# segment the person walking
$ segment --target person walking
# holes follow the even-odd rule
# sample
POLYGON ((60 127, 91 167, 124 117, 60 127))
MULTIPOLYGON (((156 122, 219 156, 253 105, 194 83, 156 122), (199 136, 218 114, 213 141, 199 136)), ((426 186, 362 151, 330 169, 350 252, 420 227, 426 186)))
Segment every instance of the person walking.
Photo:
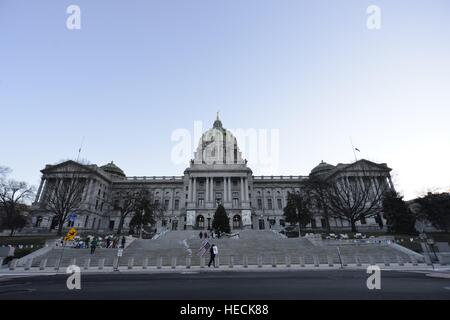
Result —
POLYGON ((200 232, 199 235, 200 241, 203 237, 203 232, 200 232))
POLYGON ((90 240, 89 235, 87 238, 86 236, 85 243, 85 247, 87 250, 90 246, 90 240))
POLYGON ((107 237, 106 242, 106 247, 109 248, 111 244, 111 238, 109 237, 107 237))
POLYGON ((124 249, 125 248, 126 240, 125 236, 123 236, 121 242, 122 248, 124 249))
POLYGON ((204 239, 207 239, 208 237, 208 236, 207 232, 204 232, 204 239))
POLYGON ((91 255, 94 254, 98 243, 97 240, 97 238, 94 238, 91 243, 91 255))
POLYGON ((210 249, 210 260, 208 266, 210 268, 212 263, 214 268, 215 266, 215 258, 218 253, 218 249, 216 245, 214 244, 213 244, 210 249))

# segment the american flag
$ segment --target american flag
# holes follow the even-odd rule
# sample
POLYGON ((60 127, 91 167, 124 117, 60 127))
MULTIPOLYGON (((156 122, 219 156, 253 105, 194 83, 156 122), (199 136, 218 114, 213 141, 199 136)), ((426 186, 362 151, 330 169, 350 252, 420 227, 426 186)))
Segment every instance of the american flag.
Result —
POLYGON ((198 251, 197 255, 199 256, 203 256, 207 253, 211 246, 209 242, 205 239, 202 243, 200 249, 198 251))

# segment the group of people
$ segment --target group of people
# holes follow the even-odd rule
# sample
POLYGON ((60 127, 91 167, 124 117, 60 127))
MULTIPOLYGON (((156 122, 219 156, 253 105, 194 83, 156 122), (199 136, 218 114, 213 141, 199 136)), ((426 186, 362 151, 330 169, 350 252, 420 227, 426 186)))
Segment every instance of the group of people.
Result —
POLYGON ((125 236, 121 236, 123 238, 107 236, 103 241, 100 241, 98 237, 93 237, 91 241, 91 237, 87 237, 83 240, 81 240, 75 243, 74 247, 77 248, 82 249, 86 249, 90 248, 91 252, 89 253, 94 254, 97 247, 102 247, 102 243, 104 248, 125 248, 126 243, 126 239, 125 236), (119 238, 120 240, 120 246, 118 246, 119 242, 119 238))
POLYGON ((205 238, 203 239, 208 239, 209 237, 214 238, 216 238, 216 235, 218 239, 219 238, 221 237, 220 230, 217 234, 217 235, 213 232, 215 231, 211 231, 209 236, 208 233, 206 231, 204 232, 201 231, 199 234, 199 238, 201 239, 205 238))

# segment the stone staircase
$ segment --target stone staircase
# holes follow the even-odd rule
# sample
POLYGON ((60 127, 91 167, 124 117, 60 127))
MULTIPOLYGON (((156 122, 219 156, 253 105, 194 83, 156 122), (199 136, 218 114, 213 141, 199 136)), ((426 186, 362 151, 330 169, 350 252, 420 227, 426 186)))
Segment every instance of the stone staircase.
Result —
MULTIPOLYGON (((284 238, 271 231, 242 230, 239 234, 239 238, 207 239, 210 243, 218 246, 219 252, 219 260, 221 265, 228 264, 232 255, 236 266, 242 264, 246 255, 249 265, 258 265, 258 256, 261 256, 263 264, 272 264, 274 257, 279 265, 285 263, 286 256, 289 256, 292 264, 298 264, 302 256, 306 264, 314 264, 313 256, 317 256, 321 263, 327 263, 330 256, 335 264, 339 264, 340 260, 336 243, 324 241, 319 245, 315 245, 305 238, 284 238)), ((155 240, 135 240, 129 247, 125 249, 118 263, 122 266, 126 266, 129 258, 133 257, 135 266, 142 265, 143 260, 147 257, 149 266, 156 266, 158 257, 162 257, 162 266, 171 266, 173 257, 176 257, 177 265, 184 266, 186 262, 186 257, 190 257, 192 265, 200 265, 200 258, 197 254, 202 242, 199 237, 199 231, 177 231, 167 233, 155 240)), ((382 263, 386 261, 397 264, 399 256, 404 261, 410 261, 408 255, 385 244, 366 244, 340 243, 339 248, 341 255, 347 263, 355 263, 355 255, 363 263, 375 262, 382 263), (372 262, 368 257, 372 256, 372 262)), ((63 254, 61 266, 66 266, 70 264, 76 259, 76 264, 82 267, 89 257, 91 266, 97 266, 100 259, 105 259, 105 266, 111 266, 117 254, 117 249, 98 248, 94 255, 90 255, 90 249, 78 249, 66 248, 63 253, 61 248, 55 248, 46 254, 34 259, 33 266, 39 266, 42 259, 47 259, 47 266, 51 267, 55 266, 63 254)), ((205 255, 206 263, 209 259, 209 252, 205 255)))

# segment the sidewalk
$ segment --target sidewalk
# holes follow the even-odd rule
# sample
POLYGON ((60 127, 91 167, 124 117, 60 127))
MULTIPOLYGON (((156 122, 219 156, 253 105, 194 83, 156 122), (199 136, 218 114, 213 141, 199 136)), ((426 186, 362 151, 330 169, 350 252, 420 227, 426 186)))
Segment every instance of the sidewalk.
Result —
MULTIPOLYGON (((223 265, 218 268, 213 268, 194 266, 187 268, 184 266, 178 266, 175 268, 168 266, 160 268, 153 266, 145 268, 138 266, 131 268, 125 266, 121 266, 118 271, 113 270, 113 266, 106 266, 100 269, 94 267, 86 269, 80 266, 81 274, 104 274, 127 273, 132 273, 136 274, 145 273, 163 274, 172 273, 202 273, 206 272, 210 273, 231 272, 280 272, 303 271, 352 270, 356 271, 361 270, 367 270, 369 264, 364 264, 361 266, 351 265, 343 267, 337 265, 331 266, 325 264, 320 266, 308 265, 304 267, 296 266, 287 267, 281 266, 274 267, 270 265, 263 265, 262 267, 254 266, 249 266, 245 268, 241 266, 235 266, 232 268, 223 265)), ((434 275, 437 277, 450 277, 450 266, 436 266, 434 267, 425 265, 413 266, 406 266, 392 265, 390 266, 378 265, 382 271, 406 271, 421 272, 434 275)), ((59 271, 54 270, 54 268, 48 268, 45 270, 39 270, 39 268, 34 268, 27 270, 18 267, 16 270, 2 269, 0 272, 0 276, 13 275, 43 275, 66 274, 66 267, 61 267, 59 271)))

